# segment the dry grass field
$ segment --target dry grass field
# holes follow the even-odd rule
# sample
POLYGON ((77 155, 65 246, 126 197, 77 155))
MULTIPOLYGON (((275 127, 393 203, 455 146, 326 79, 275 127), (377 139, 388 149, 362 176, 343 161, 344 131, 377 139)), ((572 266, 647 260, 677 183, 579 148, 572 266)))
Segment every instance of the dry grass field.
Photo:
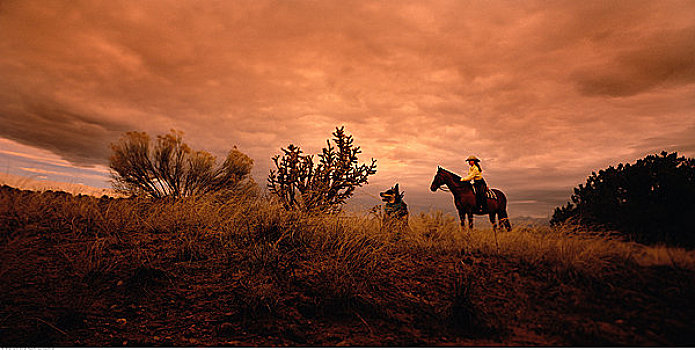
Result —
POLYGON ((246 196, 212 197, 165 201, 99 198, 56 192, 32 192, 3 187, 0 193, 0 342, 4 346, 317 346, 427 346, 465 345, 646 346, 695 345, 695 273, 695 252, 676 248, 650 247, 616 240, 605 234, 592 234, 570 227, 516 226, 511 232, 461 231, 456 218, 439 212, 411 215, 409 233, 383 232, 379 218, 365 214, 313 215, 285 211, 268 199, 246 196))

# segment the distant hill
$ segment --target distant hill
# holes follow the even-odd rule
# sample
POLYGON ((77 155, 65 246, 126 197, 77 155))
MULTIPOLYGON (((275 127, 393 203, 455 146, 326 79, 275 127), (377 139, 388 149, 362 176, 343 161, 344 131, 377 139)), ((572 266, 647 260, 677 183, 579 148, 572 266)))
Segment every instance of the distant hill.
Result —
POLYGON ((80 194, 100 197, 104 195, 112 197, 122 197, 112 189, 99 188, 86 185, 44 180, 38 180, 22 176, 4 173, 0 173, 0 185, 7 185, 14 188, 26 190, 42 191, 46 191, 50 190, 55 191, 64 191, 76 195, 80 194))
POLYGON ((530 226, 548 226, 549 224, 549 219, 545 218, 541 218, 525 216, 521 216, 517 217, 511 217, 512 222, 516 222, 517 225, 530 226))

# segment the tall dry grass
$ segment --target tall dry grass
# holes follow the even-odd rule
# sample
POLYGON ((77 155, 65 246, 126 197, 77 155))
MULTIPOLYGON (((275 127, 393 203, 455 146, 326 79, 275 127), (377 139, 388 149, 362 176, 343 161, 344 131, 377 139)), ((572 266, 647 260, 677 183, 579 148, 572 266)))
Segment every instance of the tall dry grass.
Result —
POLYGON ((581 231, 578 227, 518 226, 511 231, 467 230, 461 228, 457 218, 437 210, 410 216, 409 232, 396 233, 383 231, 380 219, 365 213, 345 213, 338 215, 313 215, 285 210, 271 199, 255 196, 241 195, 221 197, 211 196, 174 200, 122 199, 106 199, 55 192, 39 193, 27 191, 3 190, 1 196, 3 240, 24 233, 41 233, 60 240, 61 235, 67 234, 98 239, 119 239, 128 235, 171 234, 182 258, 196 259, 218 255, 240 254, 239 249, 271 250, 287 259, 287 254, 301 254, 317 256, 332 260, 325 265, 347 277, 357 271, 375 271, 383 254, 394 254, 394 247, 412 246, 432 252, 460 252, 513 257, 529 264, 550 264, 561 270, 571 269, 585 273, 598 273, 617 264, 665 265, 686 269, 695 269, 695 252, 679 248, 660 246, 646 246, 616 239, 606 234, 581 231), (210 241, 215 241, 215 250, 208 247, 210 241))
POLYGON ((458 226, 458 219, 439 211, 434 211, 412 216, 410 224, 412 231, 407 238, 412 244, 426 248, 446 250, 451 249, 463 249, 467 252, 510 257, 520 259, 529 264, 547 264, 553 266, 559 271, 572 270, 587 274, 599 274, 604 271, 627 264, 636 264, 642 266, 667 266, 691 270, 695 270, 695 251, 675 247, 657 246, 647 246, 622 240, 604 232, 589 232, 577 226, 516 226, 510 231, 500 230, 496 232, 491 229, 483 230, 466 230, 458 226))

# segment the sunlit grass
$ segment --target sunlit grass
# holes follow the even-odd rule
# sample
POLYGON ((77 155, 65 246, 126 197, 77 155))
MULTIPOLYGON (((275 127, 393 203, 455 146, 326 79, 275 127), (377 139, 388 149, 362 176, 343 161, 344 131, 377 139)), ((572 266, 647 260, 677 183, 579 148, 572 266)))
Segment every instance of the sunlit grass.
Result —
MULTIPOLYGON (((190 252, 196 251, 195 244, 213 238, 219 241, 221 247, 233 247, 237 249, 250 242, 266 242, 272 246, 281 246, 289 241, 300 242, 311 249, 330 255, 333 264, 343 264, 346 272, 352 269, 370 270, 380 260, 379 256, 393 251, 392 246, 409 246, 439 252, 456 252, 503 256, 519 259, 530 264, 553 264, 560 270, 569 268, 586 273, 598 273, 619 264, 658 265, 689 269, 695 269, 695 255, 693 251, 665 246, 645 246, 612 238, 608 235, 581 231, 578 227, 516 226, 512 231, 468 230, 460 228, 457 217, 438 211, 411 215, 409 225, 411 231, 402 233, 387 232, 383 229, 379 218, 361 213, 334 215, 310 215, 298 212, 286 212, 281 206, 266 198, 242 196, 230 198, 203 197, 167 201, 133 200, 100 201, 95 198, 80 198, 68 196, 47 197, 27 195, 15 203, 4 203, 6 209, 14 212, 8 226, 32 228, 52 234, 70 233, 95 237, 123 236, 129 234, 152 234, 167 233, 176 234, 178 244, 185 245, 190 252)), ((205 255, 224 253, 212 251, 205 255)))
POLYGON ((559 270, 573 269, 588 274, 598 274, 619 265, 636 264, 643 266, 667 266, 695 270, 695 251, 665 246, 647 246, 621 240, 604 233, 584 231, 580 228, 571 226, 552 227, 548 226, 516 226, 512 231, 500 230, 496 232, 491 229, 481 230, 469 230, 459 227, 457 218, 437 211, 412 216, 410 222, 411 232, 408 236, 409 242, 421 247, 442 250, 453 250, 462 249, 467 252, 504 256, 519 259, 530 264, 552 264, 559 270))

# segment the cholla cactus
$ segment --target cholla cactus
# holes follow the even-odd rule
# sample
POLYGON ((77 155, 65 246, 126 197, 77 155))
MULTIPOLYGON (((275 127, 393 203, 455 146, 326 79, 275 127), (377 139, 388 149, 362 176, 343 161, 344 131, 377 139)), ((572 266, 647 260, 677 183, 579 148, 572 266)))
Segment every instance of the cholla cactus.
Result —
POLYGON ((297 209, 309 211, 339 211, 344 202, 353 195, 355 189, 367 183, 368 177, 376 173, 376 162, 373 158, 370 165, 362 164, 358 166, 358 154, 362 152, 358 146, 353 146, 353 137, 345 133, 344 127, 339 127, 333 134, 333 144, 327 139, 327 145, 318 156, 318 162, 315 164, 313 155, 303 155, 300 147, 292 145, 282 149, 284 156, 277 155, 272 158, 277 171, 271 170, 268 180, 268 190, 277 196, 286 209, 297 209))

